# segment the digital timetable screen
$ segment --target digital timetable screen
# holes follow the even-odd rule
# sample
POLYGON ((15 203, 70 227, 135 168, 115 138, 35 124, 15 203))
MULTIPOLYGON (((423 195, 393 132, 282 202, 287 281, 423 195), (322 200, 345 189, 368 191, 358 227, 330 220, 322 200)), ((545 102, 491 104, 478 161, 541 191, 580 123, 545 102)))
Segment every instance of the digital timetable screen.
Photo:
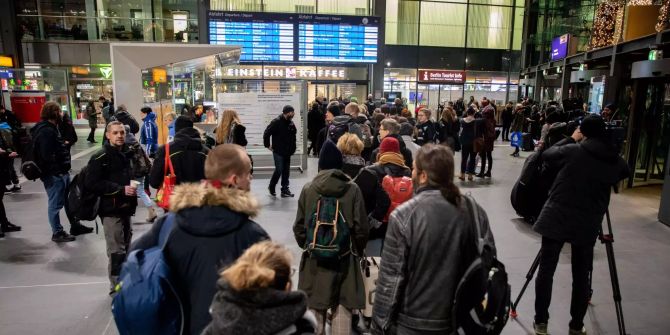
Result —
POLYGON ((246 62, 316 62, 371 63, 377 62, 379 29, 379 18, 375 17, 310 14, 295 14, 209 11, 209 36, 210 44, 237 45, 242 46, 241 61, 246 62))

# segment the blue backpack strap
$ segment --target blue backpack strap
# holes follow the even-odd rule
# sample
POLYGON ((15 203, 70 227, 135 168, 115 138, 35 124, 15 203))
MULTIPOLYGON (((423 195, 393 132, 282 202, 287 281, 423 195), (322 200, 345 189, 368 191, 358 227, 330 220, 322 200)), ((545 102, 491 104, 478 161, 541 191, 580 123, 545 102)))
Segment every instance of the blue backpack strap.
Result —
POLYGON ((163 222, 163 224, 160 230, 158 240, 157 246, 163 248, 167 242, 168 239, 173 229, 173 228, 175 221, 175 214, 173 213, 168 213, 165 218, 163 222))

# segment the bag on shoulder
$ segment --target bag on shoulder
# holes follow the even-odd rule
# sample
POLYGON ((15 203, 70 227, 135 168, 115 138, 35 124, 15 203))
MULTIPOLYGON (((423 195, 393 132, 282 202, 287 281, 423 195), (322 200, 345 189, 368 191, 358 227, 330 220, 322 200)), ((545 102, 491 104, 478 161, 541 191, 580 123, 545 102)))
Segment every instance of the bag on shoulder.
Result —
POLYGON ((174 275, 169 266, 163 253, 164 247, 173 228, 175 219, 174 213, 170 213, 165 218, 159 234, 157 246, 144 250, 136 250, 130 253, 121 270, 119 283, 116 288, 117 293, 112 302, 112 312, 120 335, 143 334, 158 334, 175 335, 183 333, 184 321, 184 310, 174 283, 174 275))
POLYGON ((22 157, 21 172, 25 178, 29 180, 34 181, 42 177, 43 173, 42 169, 38 163, 38 156, 35 150, 35 142, 39 132, 33 135, 36 135, 26 143, 22 157))
POLYGON ((141 177, 145 176, 149 174, 151 170, 151 162, 149 158, 144 150, 141 145, 137 144, 132 146, 133 157, 132 161, 133 173, 133 178, 141 177))
POLYGON ((176 185, 176 177, 173 166, 171 160, 169 148, 169 143, 166 143, 165 146, 164 169, 162 186, 160 188, 157 192, 156 202, 158 206, 164 209, 169 209, 170 203, 169 201, 174 188, 176 185))
POLYGON ((349 132, 349 128, 348 119, 347 121, 339 120, 334 120, 328 129, 328 138, 335 143, 337 143, 337 142, 341 136, 348 132, 349 132))
POLYGON ((95 220, 97 216, 100 202, 100 197, 94 193, 86 190, 84 183, 88 171, 88 167, 84 166, 79 173, 74 176, 69 187, 69 192, 67 196, 68 206, 74 217, 80 220, 91 221, 95 220))
POLYGON ((309 253, 319 259, 330 260, 339 258, 349 253, 351 249, 350 228, 343 215, 340 208, 340 203, 337 198, 331 197, 320 196, 317 202, 314 214, 308 219, 307 226, 307 242, 305 248, 309 253))
MULTIPOLYGON (((365 148, 371 148, 373 144, 373 137, 371 129, 369 125, 367 124, 359 124, 353 123, 360 128, 361 137, 360 135, 359 138, 363 143, 365 148)), ((355 132, 349 131, 353 133, 355 132)))
POLYGON ((406 176, 393 177, 388 169, 385 169, 387 174, 382 180, 382 187, 387 193, 391 201, 389 208, 383 222, 388 223, 390 215, 397 207, 412 198, 413 192, 413 184, 412 179, 406 176))
POLYGON ((502 263, 496 259, 494 241, 489 229, 482 229, 478 216, 477 206, 472 198, 466 195, 463 199, 468 210, 477 248, 477 255, 466 269, 457 286, 452 310, 455 333, 468 335, 477 334, 500 334, 508 320, 511 301, 510 295, 511 289, 508 283, 508 276, 502 263))

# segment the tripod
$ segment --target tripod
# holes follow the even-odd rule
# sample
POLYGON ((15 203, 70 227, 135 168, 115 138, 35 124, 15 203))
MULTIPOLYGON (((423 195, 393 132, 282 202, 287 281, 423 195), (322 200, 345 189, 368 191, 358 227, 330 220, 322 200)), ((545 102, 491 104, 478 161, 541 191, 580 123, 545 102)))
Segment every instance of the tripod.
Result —
MULTIPOLYGON (((612 245, 614 241, 610 216, 609 209, 606 209, 606 216, 608 228, 608 234, 604 233, 601 222, 601 228, 598 237, 602 244, 605 244, 611 281, 612 281, 613 297, 615 302, 615 306, 619 332, 620 335, 626 335, 624 319, 621 301, 621 296, 617 270, 616 266, 614 253, 612 245)), ((538 252, 526 276, 526 280, 519 294, 514 302, 511 306, 510 316, 515 319, 518 315, 516 309, 523 295, 539 266, 540 260, 541 252, 538 252)), ((592 274, 590 274, 589 278, 592 278, 592 274)))

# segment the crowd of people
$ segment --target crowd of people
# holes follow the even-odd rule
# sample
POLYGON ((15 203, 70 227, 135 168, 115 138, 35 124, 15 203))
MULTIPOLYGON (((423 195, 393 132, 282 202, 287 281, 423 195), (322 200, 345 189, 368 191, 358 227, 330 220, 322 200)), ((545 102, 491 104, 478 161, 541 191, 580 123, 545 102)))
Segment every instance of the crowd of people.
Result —
MULTIPOLYGON (((299 262, 297 287, 294 291, 291 255, 285 247, 270 241, 270 236, 254 219, 263 208, 251 192, 253 161, 246 150, 245 126, 235 110, 224 110, 211 146, 194 126, 193 116, 171 116, 169 142, 158 147, 155 114, 149 107, 140 109, 141 126, 122 104, 108 118, 102 148, 93 154, 81 175, 84 188, 99 199, 97 214, 103 222, 111 296, 123 293, 119 277, 130 252, 156 247, 168 220, 175 220, 161 250, 171 270, 184 315, 180 321, 186 334, 324 334, 329 323, 331 334, 350 334, 357 328, 377 334, 454 334, 458 323, 452 312, 455 290, 468 265, 479 255, 470 222, 479 222, 485 233, 490 234, 488 215, 471 197, 462 194, 455 180, 491 177, 493 145, 498 118, 503 122, 503 140, 527 125, 526 109, 532 102, 505 106, 500 113, 488 98, 466 104, 460 99, 435 112, 423 107, 413 114, 397 98, 393 104, 377 104, 370 95, 365 103, 316 100, 308 113, 309 151, 318 156, 318 174, 302 188, 292 229, 297 246, 303 251, 299 262), (362 261, 374 255, 382 260, 370 319, 359 313, 369 302, 362 261), (138 196, 148 209, 149 232, 132 241, 131 217, 136 214, 138 196), (165 192, 169 185, 169 205, 162 207, 149 196, 151 188, 165 192), (463 155, 459 175, 456 170, 454 155, 459 150, 463 155), (481 161, 481 172, 475 173, 477 155, 481 161), (470 212, 466 203, 475 204, 470 212)), ((626 166, 605 140, 605 122, 598 116, 588 116, 567 140, 548 146, 542 136, 537 143, 553 177, 562 182, 552 188, 535 228, 542 236, 542 255, 537 283, 535 330, 538 335, 546 334, 553 273, 563 243, 573 244, 574 289, 570 334, 584 334, 583 321, 588 270, 598 225, 609 202, 609 187, 625 176, 626 166), (573 183, 578 183, 584 206, 567 210, 573 183), (618 167, 605 174, 578 166, 584 161, 618 167), (593 196, 598 199, 597 206, 585 206, 593 196)), ((76 133, 56 102, 45 103, 40 121, 31 131, 36 163, 43 169, 41 179, 48 196, 48 216, 54 242, 71 242, 75 235, 90 233, 93 229, 82 225, 67 205, 71 167, 70 148, 76 141, 76 133), (70 234, 65 232, 58 217, 63 206, 71 225, 70 234)), ((276 184, 281 182, 281 198, 294 197, 289 187, 290 160, 296 149, 295 108, 286 105, 265 129, 264 146, 271 150, 276 165, 267 191, 274 197, 276 184)), ((0 164, 4 185, 12 185, 9 160, 18 156, 0 137, 0 164)), ((21 228, 9 222, 1 205, 0 221, 3 232, 17 231, 21 228)), ((554 121, 553 110, 547 108, 543 121, 554 121)))

